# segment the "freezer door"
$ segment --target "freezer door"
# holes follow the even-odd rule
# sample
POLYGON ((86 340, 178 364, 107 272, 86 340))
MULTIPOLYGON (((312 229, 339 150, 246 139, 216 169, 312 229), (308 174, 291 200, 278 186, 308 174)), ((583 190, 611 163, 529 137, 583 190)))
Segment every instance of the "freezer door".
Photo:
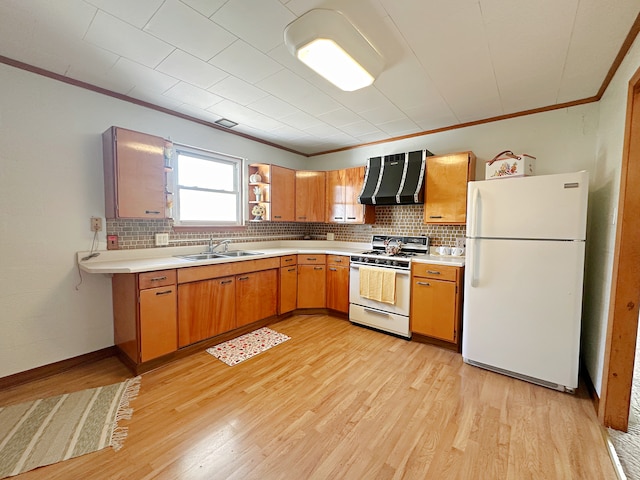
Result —
POLYGON ((577 388, 583 275, 584 242, 563 241, 468 239, 463 312, 463 332, 462 353, 464 359, 517 374, 572 388, 577 388))
POLYGON ((473 238, 564 239, 585 240, 588 190, 588 173, 584 171, 574 173, 469 182, 468 186, 467 225, 467 236, 473 238))

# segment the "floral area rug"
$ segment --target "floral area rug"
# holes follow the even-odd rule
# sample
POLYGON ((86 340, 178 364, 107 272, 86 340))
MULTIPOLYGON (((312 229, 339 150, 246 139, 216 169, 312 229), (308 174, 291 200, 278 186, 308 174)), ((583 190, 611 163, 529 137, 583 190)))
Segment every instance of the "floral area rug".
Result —
POLYGON ((207 349, 206 352, 212 355, 228 365, 232 366, 237 364, 269 349, 290 339, 288 336, 265 327, 207 349))

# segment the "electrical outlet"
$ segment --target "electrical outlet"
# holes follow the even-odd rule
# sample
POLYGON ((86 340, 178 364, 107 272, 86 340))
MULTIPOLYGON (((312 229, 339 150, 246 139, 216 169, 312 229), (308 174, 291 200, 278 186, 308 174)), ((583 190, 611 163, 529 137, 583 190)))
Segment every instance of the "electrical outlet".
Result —
POLYGON ((102 231, 102 218, 98 217, 91 217, 91 221, 90 225, 91 231, 95 232, 99 232, 102 231))
POLYGON ((158 246, 165 246, 169 245, 169 234, 167 233, 156 233, 155 236, 155 245, 158 246))
POLYGON ((116 235, 107 235, 107 250, 115 250, 119 248, 118 243, 118 236, 116 235))
POLYGON ((456 248, 465 248, 465 237, 457 237, 456 240, 456 248))

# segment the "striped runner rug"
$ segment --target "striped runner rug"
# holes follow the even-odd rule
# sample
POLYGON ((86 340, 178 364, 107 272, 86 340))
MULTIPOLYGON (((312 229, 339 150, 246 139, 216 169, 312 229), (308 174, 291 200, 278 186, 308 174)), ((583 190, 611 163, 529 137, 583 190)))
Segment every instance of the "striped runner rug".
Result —
POLYGON ((127 427, 118 427, 118 420, 130 419, 133 412, 128 403, 137 396, 140 386, 140 376, 120 383, 47 398, 0 408, 0 478, 10 477, 38 467, 44 466, 89 453, 111 446, 116 450, 120 449, 127 434, 127 427))

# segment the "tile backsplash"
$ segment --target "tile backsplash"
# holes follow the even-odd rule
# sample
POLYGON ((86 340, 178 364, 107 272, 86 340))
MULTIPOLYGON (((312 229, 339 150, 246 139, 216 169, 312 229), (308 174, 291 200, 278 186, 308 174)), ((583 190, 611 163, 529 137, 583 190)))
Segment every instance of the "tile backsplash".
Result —
POLYGON ((464 237, 466 230, 465 226, 443 225, 423 225, 423 205, 376 206, 376 223, 372 225, 346 225, 315 223, 247 222, 245 229, 237 229, 195 232, 177 232, 173 230, 173 222, 169 219, 108 219, 106 223, 106 235, 118 235, 119 249, 135 249, 155 247, 155 233, 169 233, 170 246, 183 246, 201 244, 211 235, 215 238, 230 238, 234 243, 249 242, 264 240, 299 240, 308 234, 313 240, 325 239, 328 232, 335 233, 335 241, 363 242, 370 243, 372 234, 384 234, 417 236, 424 235, 429 236, 431 245, 455 246, 456 237, 464 237))

